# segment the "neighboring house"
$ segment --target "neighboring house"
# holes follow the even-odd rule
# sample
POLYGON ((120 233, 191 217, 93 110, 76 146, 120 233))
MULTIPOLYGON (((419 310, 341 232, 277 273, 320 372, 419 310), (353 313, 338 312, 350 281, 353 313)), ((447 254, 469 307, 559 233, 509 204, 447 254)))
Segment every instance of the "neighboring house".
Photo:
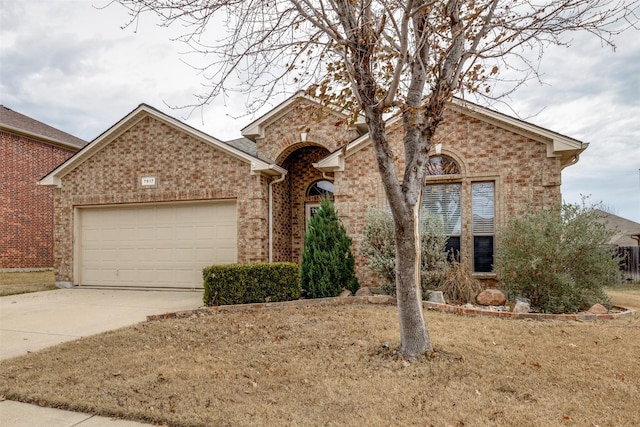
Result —
POLYGON ((75 153, 87 143, 78 138, 14 111, 4 106, 0 106, 0 178, 2 185, 0 192, 0 269, 37 269, 53 267, 53 189, 36 185, 42 177, 75 153))
MULTIPOLYGON (((374 281, 359 250, 368 210, 387 206, 365 123, 360 121, 349 126, 344 113, 327 107, 299 92, 242 130, 243 138, 224 143, 144 104, 138 107, 42 180, 40 184, 55 187, 55 262, 58 281, 85 285, 118 286, 201 287, 201 268, 216 263, 284 261, 300 262, 306 222, 317 208, 322 194, 330 194, 348 233, 352 236, 358 275, 364 285, 374 281)), ((560 202, 561 169, 575 163, 587 144, 456 98, 449 106, 432 151, 432 173, 426 184, 424 208, 444 221, 450 247, 457 248, 479 278, 492 279, 495 227, 535 206, 548 206, 560 202)), ((386 126, 391 144, 400 148, 403 136, 400 121, 392 118, 386 126)))
POLYGON ((627 247, 640 246, 640 223, 638 223, 602 210, 596 208, 596 211, 599 217, 599 222, 603 223, 607 228, 615 233, 608 243, 621 247, 627 247))
POLYGON ((625 282, 630 283, 640 283, 640 223, 635 222, 607 212, 598 209, 599 221, 615 233, 609 241, 609 243, 618 247, 618 254, 621 258, 620 267, 622 271, 625 282))

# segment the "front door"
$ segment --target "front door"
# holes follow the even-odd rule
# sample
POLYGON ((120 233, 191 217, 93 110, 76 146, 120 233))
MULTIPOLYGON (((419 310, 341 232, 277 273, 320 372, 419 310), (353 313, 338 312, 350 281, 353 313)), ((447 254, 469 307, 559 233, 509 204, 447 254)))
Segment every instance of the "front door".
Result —
POLYGON ((309 222, 317 212, 320 207, 320 203, 318 202, 308 202, 306 203, 305 204, 305 231, 308 226, 309 222))

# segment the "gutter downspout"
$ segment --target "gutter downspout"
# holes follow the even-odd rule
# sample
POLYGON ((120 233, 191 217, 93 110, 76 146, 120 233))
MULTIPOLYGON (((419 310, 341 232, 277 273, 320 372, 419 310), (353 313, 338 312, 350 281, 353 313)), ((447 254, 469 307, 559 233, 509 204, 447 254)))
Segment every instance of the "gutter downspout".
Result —
POLYGON ((272 185, 284 181, 286 175, 286 171, 278 178, 274 180, 269 182, 268 190, 269 206, 269 214, 268 212, 269 220, 269 263, 273 263, 273 202, 272 185))

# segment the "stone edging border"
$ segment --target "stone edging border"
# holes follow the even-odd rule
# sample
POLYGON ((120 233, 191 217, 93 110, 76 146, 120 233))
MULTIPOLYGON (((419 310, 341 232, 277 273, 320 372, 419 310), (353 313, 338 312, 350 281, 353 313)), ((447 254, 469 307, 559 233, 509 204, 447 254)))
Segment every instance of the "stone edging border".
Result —
POLYGON ((518 319, 547 320, 578 321, 585 321, 608 320, 631 317, 635 315, 635 310, 618 307, 614 307, 622 311, 613 313, 599 314, 594 314, 586 312, 571 314, 530 313, 519 313, 504 311, 485 310, 480 308, 468 308, 445 304, 441 304, 424 301, 422 307, 447 313, 452 313, 461 315, 495 317, 499 318, 518 319))
MULTIPOLYGON (((396 298, 391 296, 383 295, 373 296, 356 296, 298 300, 279 302, 258 303, 205 307, 189 310, 147 316, 148 321, 172 318, 184 318, 199 314, 218 313, 253 312, 259 311, 280 310, 287 308, 330 306, 335 306, 355 304, 373 304, 396 305, 396 298)), ((467 308, 460 306, 423 301, 423 308, 440 312, 471 316, 480 316, 513 319, 551 320, 574 321, 585 321, 608 320, 631 317, 636 314, 635 310, 618 307, 622 311, 614 313, 600 314, 583 313, 569 314, 522 313, 488 310, 477 308, 467 308)))

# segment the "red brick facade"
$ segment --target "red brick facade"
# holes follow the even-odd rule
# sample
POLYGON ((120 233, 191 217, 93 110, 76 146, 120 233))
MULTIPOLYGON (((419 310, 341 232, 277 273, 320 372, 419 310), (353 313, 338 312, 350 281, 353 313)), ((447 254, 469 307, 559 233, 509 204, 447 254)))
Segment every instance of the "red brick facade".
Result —
MULTIPOLYGON (((463 259, 472 257, 471 208, 471 182, 495 182, 495 222, 498 227, 511 217, 523 214, 529 206, 544 207, 560 202, 561 165, 559 158, 547 157, 547 144, 534 140, 482 121, 450 110, 445 116, 445 120, 439 129, 435 142, 442 143, 442 154, 455 160, 460 167, 461 175, 454 177, 429 177, 426 183, 461 183, 461 204, 462 213, 461 254, 463 259)), ((367 211, 372 207, 381 208, 386 207, 386 199, 378 173, 372 146, 369 145, 346 159, 345 171, 335 173, 335 204, 340 213, 344 224, 354 241, 354 250, 359 278, 364 284, 377 281, 367 270, 365 260, 358 249, 362 241, 361 237, 365 228, 367 211)), ((390 133, 389 139, 397 152, 401 152, 401 128, 390 133)), ((478 278, 491 278, 493 274, 478 274, 478 278)), ((401 158, 398 163, 399 174, 404 169, 401 158)), ((431 155, 436 155, 432 147, 431 155)))
POLYGON ((265 261, 268 256, 267 188, 265 177, 250 175, 250 165, 211 146, 152 117, 146 116, 63 177, 63 186, 56 190, 55 233, 55 262, 58 281, 73 281, 73 262, 74 208, 85 206, 163 202, 196 201, 230 199, 237 200, 238 230, 238 263, 265 261), (154 175, 158 184, 152 188, 141 188, 140 177, 144 175, 154 175))
POLYGON ((0 209, 0 269, 53 268, 53 189, 36 185, 39 180, 61 163, 74 154, 75 150, 68 149, 5 131, 0 131, 0 179, 2 183, 0 209))
MULTIPOLYGON (((309 186, 319 180, 333 181, 336 209, 353 241, 359 279, 363 285, 375 283, 359 250, 368 210, 373 207, 385 208, 386 200, 371 147, 362 134, 362 128, 346 125, 341 114, 335 111, 323 111, 306 97, 297 95, 292 100, 244 129, 245 135, 255 142, 255 153, 241 157, 209 142, 176 121, 166 120, 159 115, 147 114, 137 121, 123 121, 109 131, 113 134, 84 150, 82 160, 49 177, 52 186, 58 178, 55 203, 55 262, 58 280, 74 282, 74 209, 81 206, 225 199, 236 200, 238 216, 238 262, 269 261, 270 247, 273 261, 300 261, 306 224, 304 206, 318 200, 318 196, 306 196, 309 186), (140 188, 139 177, 145 174, 157 176, 158 184, 153 188, 140 188), (255 162, 270 165, 267 169, 255 169, 255 162), (340 159, 325 167, 327 159, 340 159), (280 174, 284 169, 287 173, 282 181, 280 174)), ((556 150, 556 136, 577 156, 583 148, 580 143, 550 132, 506 119, 490 114, 477 114, 454 105, 449 109, 435 142, 442 143, 442 154, 456 161, 461 172, 445 181, 461 184, 461 253, 468 257, 472 247, 471 222, 471 185, 475 182, 493 182, 495 186, 495 220, 497 227, 513 215, 521 214, 530 206, 547 206, 560 201, 561 169, 569 163, 564 148, 556 150)), ((389 138, 398 155, 398 172, 402 171, 401 129, 390 125, 389 138)), ((442 177, 429 177, 429 182, 444 182, 442 177)))

